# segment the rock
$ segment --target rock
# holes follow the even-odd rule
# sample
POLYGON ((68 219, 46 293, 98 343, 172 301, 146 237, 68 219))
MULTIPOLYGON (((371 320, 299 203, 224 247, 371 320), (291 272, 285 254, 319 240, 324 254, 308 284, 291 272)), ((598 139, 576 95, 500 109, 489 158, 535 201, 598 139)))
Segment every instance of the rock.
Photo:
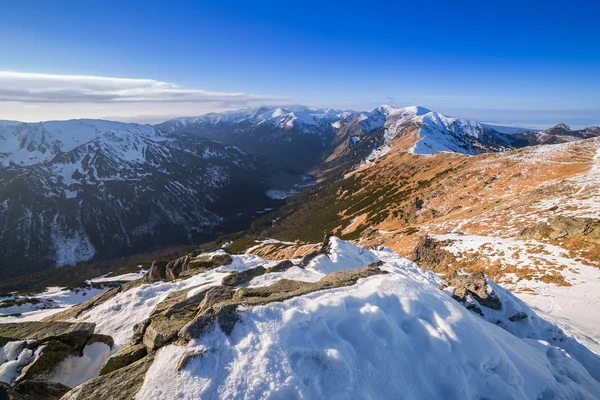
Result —
POLYGON ((409 258, 423 268, 431 270, 435 272, 446 272, 456 259, 452 253, 443 248, 453 243, 451 240, 442 241, 438 241, 428 236, 425 236, 420 238, 419 242, 413 251, 409 258))
POLYGON ((191 259, 190 255, 186 255, 170 262, 166 266, 166 278, 165 280, 169 281, 176 280, 180 276, 191 259))
POLYGON ((465 302, 468 295, 471 295, 480 305, 494 309, 501 309, 501 303, 499 298, 493 293, 488 293, 488 287, 485 276, 481 271, 470 275, 459 275, 455 270, 445 284, 454 287, 453 297, 460 302, 465 302))
POLYGON ((161 347, 167 343, 177 338, 179 331, 190 321, 197 315, 198 310, 201 306, 203 301, 212 288, 210 287, 188 298, 188 294, 191 289, 170 293, 169 296, 155 307, 151 314, 143 335, 143 344, 151 351, 161 347))
POLYGON ((134 399, 137 393, 143 384, 145 376, 153 361, 153 355, 151 354, 127 366, 107 374, 92 379, 72 389, 63 396, 61 400, 127 400, 134 399))
POLYGON ((509 318, 510 321, 515 322, 523 320, 528 318, 528 314, 527 314, 523 312, 519 312, 510 317, 509 318))
POLYGON ((301 263, 303 267, 305 267, 309 265, 310 261, 316 257, 320 254, 318 251, 314 251, 309 253, 304 256, 301 263))
POLYGON ((233 261, 231 255, 227 254, 217 254, 212 256, 212 260, 215 266, 223 266, 231 264, 233 261))
POLYGON ((71 356, 79 356, 79 353, 70 346, 57 340, 51 340, 46 342, 36 351, 37 355, 37 358, 23 369, 18 379, 17 383, 29 380, 45 380, 44 378, 51 374, 61 361, 71 356))
POLYGON ((472 303, 471 303, 466 306, 467 309, 472 311, 482 316, 484 316, 484 314, 480 307, 472 303))
POLYGON ((166 267, 168 263, 164 261, 154 261, 152 264, 150 269, 146 275, 145 280, 149 283, 166 280, 166 267))
POLYGON ((15 386, 14 391, 27 400, 58 400, 71 389, 69 387, 60 383, 47 381, 24 381, 15 386))
POLYGON ((566 238, 574 238, 586 236, 590 236, 594 238, 600 238, 600 219, 571 217, 567 216, 558 216, 549 219, 547 222, 541 222, 524 229, 520 234, 523 239, 538 240, 545 238, 549 238, 554 240, 566 238))
POLYGON ((88 338, 93 334, 96 324, 80 322, 75 323, 65 322, 41 322, 33 322, 11 323, 0 324, 0 347, 11 341, 34 339, 41 343, 53 340, 59 341, 68 345, 77 351, 81 351, 87 342, 88 338))
POLYGON ((182 355, 180 359, 176 368, 177 373, 178 372, 185 368, 189 363, 191 361, 198 358, 202 358, 205 354, 205 350, 203 349, 198 349, 200 350, 196 350, 188 351, 182 355))
POLYGON ((19 394, 14 391, 11 386, 5 383, 0 381, 0 400, 25 400, 25 398, 19 394))
POLYGON ((329 254, 330 252, 330 240, 333 235, 332 233, 328 233, 326 234, 325 235, 323 241, 319 250, 319 253, 322 254, 329 254))
POLYGON ((105 375, 112 372, 127 366, 143 358, 148 354, 147 349, 143 344, 128 344, 110 357, 108 359, 102 368, 99 375, 105 375))
POLYGON ((386 273, 375 266, 368 266, 358 269, 338 271, 325 276, 317 282, 310 282, 296 281, 284 279, 276 282, 269 286, 256 288, 244 288, 234 291, 230 288, 225 286, 216 287, 209 290, 201 304, 197 316, 184 326, 178 334, 179 338, 188 341, 198 337, 217 324, 225 334, 230 334, 239 318, 236 311, 239 305, 250 306, 262 305, 277 301, 283 301, 295 297, 322 290, 353 285, 359 279, 386 273))
POLYGON ((235 272, 223 278, 222 284, 228 286, 233 286, 233 287, 245 284, 251 281, 255 277, 260 276, 266 273, 268 271, 262 266, 257 266, 259 267, 252 268, 239 272, 235 272))
POLYGON ((201 255, 193 257, 189 255, 184 256, 170 262, 156 261, 152 264, 151 268, 145 278, 146 283, 150 283, 158 281, 172 281, 195 274, 232 263, 232 257, 228 254, 217 254, 210 257, 201 255))
POLYGON ((293 262, 292 262, 288 260, 284 260, 272 267, 267 269, 267 273, 283 272, 294 266, 293 262))
POLYGON ((88 339, 86 345, 90 345, 98 342, 106 344, 108 347, 112 348, 114 344, 114 341, 112 337, 108 335, 98 334, 92 334, 88 339))
POLYGON ((82 303, 74 306, 68 309, 52 315, 43 319, 42 318, 42 322, 59 321, 67 321, 80 315, 84 312, 92 308, 101 304, 110 299, 116 295, 121 292, 122 288, 117 286, 116 288, 112 288, 105 292, 101 293, 82 303))
POLYGON ((149 318, 148 318, 134 325, 133 328, 134 333, 133 334, 132 341, 134 344, 138 344, 142 342, 145 332, 147 328, 150 323, 151 322, 149 318))

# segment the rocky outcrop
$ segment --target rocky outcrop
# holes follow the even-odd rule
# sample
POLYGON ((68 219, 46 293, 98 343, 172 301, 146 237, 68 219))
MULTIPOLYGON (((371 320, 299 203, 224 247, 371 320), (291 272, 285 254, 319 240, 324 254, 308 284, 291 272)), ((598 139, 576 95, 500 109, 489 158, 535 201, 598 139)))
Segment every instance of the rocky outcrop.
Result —
POLYGON ((531 240, 540 240, 546 238, 556 240, 566 238, 574 238, 588 236, 596 239, 600 239, 600 219, 585 218, 581 218, 565 216, 558 216, 548 219, 548 222, 541 222, 526 228, 520 234, 521 238, 531 240))
POLYGON ((284 300, 322 290, 353 285, 361 278, 387 273, 375 266, 370 265, 359 269, 338 271, 325 276, 317 282, 306 282, 283 279, 269 286, 256 288, 242 288, 234 292, 230 288, 225 290, 221 287, 210 289, 201 304, 197 316, 182 328, 178 335, 182 340, 190 340, 198 337, 216 323, 225 333, 230 333, 238 319, 236 310, 239 305, 250 306, 256 306, 284 300))
POLYGON ((171 281, 186 277, 232 263, 232 257, 228 254, 216 254, 210 257, 200 255, 196 256, 186 255, 170 262, 157 261, 153 262, 149 272, 145 276, 145 282, 150 283, 158 281, 171 281))
POLYGON ((76 323, 62 322, 24 322, 20 323, 10 323, 0 324, 0 347, 11 341, 34 340, 40 344, 55 340, 66 344, 78 351, 81 351, 87 342, 88 338, 94 333, 95 325, 90 323, 86 323, 80 322, 76 323))
POLYGON ((452 253, 443 248, 453 243, 450 241, 439 241, 429 236, 425 236, 420 238, 419 242, 413 251, 409 259, 413 261, 423 268, 431 270, 435 272, 446 272, 448 268, 456 259, 452 253))
MULTIPOLYGON (((481 272, 479 272, 469 275, 459 275, 455 270, 442 288, 443 289, 447 287, 454 287, 453 296, 457 301, 465 303, 470 303, 468 297, 472 297, 479 305, 489 308, 498 310, 501 309, 502 305, 498 296, 494 294, 491 288, 487 283, 485 275, 481 272)), ((471 308, 482 315, 481 309, 474 305, 471 308)))

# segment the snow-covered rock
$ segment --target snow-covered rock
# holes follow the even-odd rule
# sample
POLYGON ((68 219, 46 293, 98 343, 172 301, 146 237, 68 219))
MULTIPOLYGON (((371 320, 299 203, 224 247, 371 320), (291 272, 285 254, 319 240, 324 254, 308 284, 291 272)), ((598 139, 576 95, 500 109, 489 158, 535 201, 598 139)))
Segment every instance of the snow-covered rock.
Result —
MULTIPOLYGON (((230 333, 225 333, 216 325, 185 344, 166 344, 149 355, 151 364, 137 394, 137 399, 208 398, 506 398, 524 399, 544 397, 594 399, 600 395, 600 357, 539 316, 509 292, 489 282, 502 304, 501 310, 484 309, 484 316, 471 312, 445 291, 437 289, 441 282, 437 275, 386 249, 367 250, 331 237, 327 251, 312 260, 306 268, 293 267, 281 272, 265 273, 246 284, 254 288, 268 286, 283 279, 316 282, 332 273, 373 265, 385 272, 360 279, 353 285, 322 290, 253 307, 237 307, 238 319, 230 333), (527 318, 509 319, 517 313, 527 314, 527 318)), ((182 280, 141 285, 120 293, 77 317, 77 321, 96 323, 96 332, 113 336, 117 349, 133 339, 133 325, 149 317, 154 307, 172 293, 187 290, 188 302, 206 287, 218 286, 226 275, 263 265, 267 269, 279 262, 266 260, 254 255, 233 255, 232 263, 182 280)), ((101 377, 74 390, 71 398, 82 398, 114 380, 101 377)), ((63 375, 61 382, 72 382, 63 375)), ((149 364, 140 360, 140 368, 149 364)))

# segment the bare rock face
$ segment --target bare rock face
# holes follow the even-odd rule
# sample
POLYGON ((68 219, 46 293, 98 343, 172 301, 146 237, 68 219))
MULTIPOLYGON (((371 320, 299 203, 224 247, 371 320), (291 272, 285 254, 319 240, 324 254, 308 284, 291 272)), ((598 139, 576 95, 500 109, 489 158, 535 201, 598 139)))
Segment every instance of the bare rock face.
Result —
POLYGON ((427 236, 425 236, 420 238, 419 242, 413 251, 409 259, 413 261, 423 268, 431 270, 435 272, 442 272, 446 271, 447 267, 455 261, 455 256, 450 252, 444 249, 444 247, 449 245, 452 241, 439 241, 427 236))
POLYGON ((536 240, 540 240, 544 238, 549 238, 554 240, 566 238, 574 238, 586 236, 590 236, 594 238, 600 239, 600 219, 585 218, 581 218, 565 216, 558 216, 549 219, 547 222, 541 222, 524 229, 520 234, 523 239, 536 240))

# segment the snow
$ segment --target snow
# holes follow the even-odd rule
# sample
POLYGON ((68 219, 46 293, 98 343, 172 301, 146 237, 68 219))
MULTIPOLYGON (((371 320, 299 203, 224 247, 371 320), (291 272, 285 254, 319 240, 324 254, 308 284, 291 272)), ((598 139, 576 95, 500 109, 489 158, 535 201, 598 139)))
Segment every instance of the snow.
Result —
POLYGON ((110 347, 104 343, 97 342, 87 346, 83 349, 82 356, 71 356, 65 359, 58 364, 53 372, 50 376, 44 377, 49 381, 61 383, 70 387, 74 387, 82 383, 99 375, 100 370, 111 353, 110 347))
POLYGON ((559 333, 508 292, 499 290, 508 312, 518 309, 531 313, 533 320, 516 322, 511 332, 472 313, 436 287, 440 280, 434 274, 387 250, 365 251, 335 238, 332 244, 331 265, 321 259, 312 267, 326 265, 340 269, 345 262, 351 262, 355 268, 377 257, 385 262, 382 268, 390 273, 360 280, 357 285, 322 291, 280 302, 244 310, 230 337, 216 329, 184 346, 168 345, 159 350, 137 397, 141 399, 246 398, 489 398, 501 392, 506 398, 596 398, 600 393, 600 383, 589 374, 600 365, 597 356, 582 351, 582 346, 568 338, 559 343, 573 345, 568 351, 549 343, 550 337, 559 333), (188 351, 204 354, 191 360, 179 373, 176 367, 181 356, 188 351))
POLYGON ((505 265, 513 265, 519 268, 535 266, 565 266, 558 272, 573 286, 562 286, 546 283, 538 279, 503 282, 508 288, 515 291, 517 296, 542 315, 553 322, 594 351, 600 354, 600 315, 597 311, 600 307, 600 270, 576 260, 566 254, 564 249, 544 242, 507 239, 496 237, 452 233, 431 236, 440 241, 451 240, 452 244, 444 248, 456 255, 463 253, 479 253, 491 263, 498 261, 505 265), (520 289, 533 290, 533 294, 520 289), (527 251, 530 247, 534 251, 527 251))
POLYGON ((128 136, 143 137, 158 140, 163 140, 156 129, 148 125, 133 124, 101 120, 93 120, 79 119, 81 120, 51 121, 36 123, 0 124, 0 164, 6 166, 12 163, 19 165, 30 165, 48 161, 54 158, 57 154, 67 152, 92 141, 101 138, 111 141, 119 141, 128 136))
MULTIPOLYGON (((329 252, 313 259, 306 268, 293 267, 284 272, 267 274, 254 278, 248 285, 254 287, 269 285, 283 278, 313 282, 332 272, 357 268, 379 261, 386 274, 360 279, 355 285, 321 291, 253 308, 239 307, 241 319, 228 337, 218 327, 185 345, 167 345, 159 350, 138 394, 137 399, 257 398, 489 398, 499 394, 510 399, 551 398, 597 399, 600 395, 600 357, 581 344, 571 332, 565 333, 560 325, 539 315, 523 301, 498 285, 489 283, 502 302, 502 310, 485 309, 483 317, 468 310, 446 291, 439 290, 440 277, 387 249, 367 250, 335 237, 330 239, 329 252), (181 356, 190 350, 200 354, 178 372, 177 365, 181 356), (529 318, 514 323, 508 319, 517 312, 525 312, 529 318)), ((96 332, 111 335, 115 341, 114 351, 132 339, 133 325, 148 317, 153 308, 172 291, 189 290, 188 296, 220 283, 223 277, 234 271, 241 271, 261 265, 269 267, 277 263, 252 254, 234 255, 231 264, 180 281, 145 284, 119 294, 79 316, 76 320, 97 323, 96 332)), ((109 347, 99 343, 85 348, 83 356, 64 360, 51 379, 73 385, 95 376, 110 352, 109 347)), ((33 355, 24 352, 22 343, 12 343, 0 348, 0 358, 11 359, 0 367, 0 377, 13 382, 20 365, 26 364, 33 355)), ((466 248, 489 242, 485 237, 466 238, 462 246, 466 248)), ((514 244, 500 242, 501 246, 509 247, 514 244)))
POLYGON ((298 128, 302 133, 315 134, 323 133, 318 128, 323 128, 336 123, 341 119, 348 117, 351 112, 324 108, 314 108, 303 106, 294 106, 272 107, 251 108, 220 113, 210 113, 195 117, 187 117, 170 120, 158 125, 161 130, 168 132, 172 132, 191 127, 216 127, 222 124, 249 124, 256 127, 261 125, 277 127, 284 129, 298 128))
POLYGON ((100 277, 91 279, 86 282, 90 283, 94 283, 119 282, 124 282, 136 280, 141 278, 149 271, 146 269, 141 269, 137 272, 129 273, 118 275, 110 276, 104 275, 100 277))
POLYGON ((79 304, 98 294, 108 290, 108 288, 96 288, 88 287, 84 288, 66 289, 55 287, 49 287, 44 292, 23 296, 11 296, 1 299, 16 299, 24 300, 31 298, 40 300, 39 304, 28 303, 13 307, 0 308, 0 316, 18 313, 23 315, 16 317, 3 317, 0 322, 15 322, 38 321, 45 317, 63 310, 74 305, 79 304))
POLYGON ((34 354, 32 350, 25 348, 26 341, 19 341, 15 342, 9 342, 4 346, 0 348, 0 381, 11 385, 18 376, 19 376, 21 368, 33 360, 34 354))

